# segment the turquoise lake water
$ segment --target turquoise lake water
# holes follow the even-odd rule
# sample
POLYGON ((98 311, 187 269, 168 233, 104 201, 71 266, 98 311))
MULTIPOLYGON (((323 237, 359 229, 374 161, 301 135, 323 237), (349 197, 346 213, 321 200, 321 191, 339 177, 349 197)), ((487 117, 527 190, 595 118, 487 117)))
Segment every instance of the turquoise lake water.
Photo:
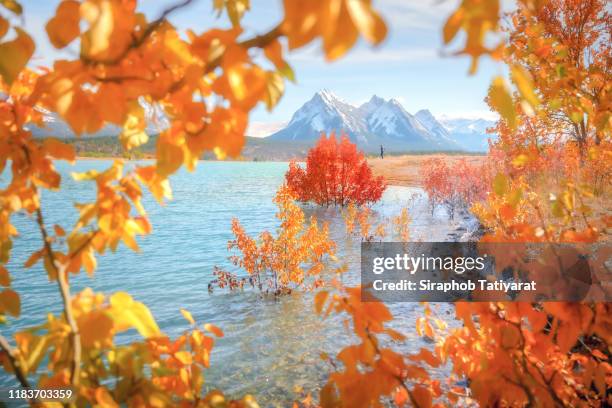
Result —
MULTIPOLYGON (((188 326, 178 310, 182 307, 190 311, 198 322, 212 322, 224 330, 225 337, 217 341, 211 359, 211 368, 206 375, 206 387, 221 389, 233 397, 252 392, 264 406, 286 405, 294 399, 293 386, 302 386, 306 391, 317 392, 328 376, 329 366, 318 358, 322 351, 333 355, 352 340, 338 316, 323 320, 315 315, 311 293, 296 294, 278 299, 263 299, 255 292, 228 293, 218 290, 211 295, 207 290, 214 264, 232 269, 228 260, 227 241, 232 238, 230 227, 232 217, 237 217, 251 235, 266 229, 273 231, 277 224, 272 198, 283 179, 288 163, 234 162, 201 162, 194 173, 182 172, 171 178, 174 199, 162 208, 150 196, 144 201, 153 225, 153 234, 138 240, 142 252, 136 253, 123 247, 100 258, 93 280, 82 273, 71 281, 73 294, 86 287, 109 294, 116 291, 126 291, 149 306, 162 330, 171 335, 178 334, 188 326)), ((11 261, 8 266, 13 278, 13 286, 22 296, 22 315, 1 330, 11 332, 43 322, 48 311, 61 312, 56 283, 49 283, 41 264, 27 270, 21 267, 32 251, 40 248, 40 239, 33 219, 18 213, 13 221, 20 233, 14 244, 11 261)), ((389 187, 380 203, 373 207, 379 219, 397 215, 403 206, 408 206, 412 218, 411 239, 429 241, 455 240, 462 229, 458 221, 450 224, 444 215, 431 217, 423 191, 416 188, 389 187)), ((101 160, 78 161, 74 166, 62 163, 63 187, 62 192, 45 192, 41 200, 48 225, 58 223, 69 229, 76 219, 76 211, 70 203, 91 201, 95 195, 95 184, 88 182, 74 182, 68 174, 72 171, 107 168, 112 162, 101 160)), ((338 240, 340 258, 350 266, 343 279, 350 284, 359 284, 359 239, 346 239, 339 209, 304 206, 305 212, 330 223, 332 236, 338 240)), ((405 303, 391 306, 396 316, 393 327, 411 336, 408 342, 396 347, 417 350, 426 343, 413 335, 415 314, 422 309, 418 304, 405 303)), ((0 386, 14 386, 14 379, 1 372, 0 386)), ((136 332, 128 332, 117 340, 125 341, 136 336, 136 332)), ((1 186, 7 179, 0 179, 1 186)))

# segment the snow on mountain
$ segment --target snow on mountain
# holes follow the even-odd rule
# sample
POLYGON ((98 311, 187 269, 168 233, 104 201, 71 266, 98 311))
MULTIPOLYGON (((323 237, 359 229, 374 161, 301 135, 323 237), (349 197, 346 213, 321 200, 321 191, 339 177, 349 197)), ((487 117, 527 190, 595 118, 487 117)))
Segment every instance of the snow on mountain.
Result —
POLYGON ((394 99, 386 100, 374 95, 369 101, 358 107, 352 105, 344 101, 328 90, 323 90, 315 94, 311 99, 295 112, 291 120, 285 128, 269 136, 269 140, 280 140, 310 143, 319 138, 321 133, 334 131, 338 133, 346 133, 352 141, 365 151, 377 151, 382 144, 387 151, 430 150, 461 150, 460 146, 444 134, 432 132, 416 117, 407 112, 403 107, 400 102, 394 99))
POLYGON ((319 138, 321 132, 337 131, 347 133, 352 140, 358 143, 368 142, 365 138, 366 129, 357 108, 344 101, 328 90, 324 90, 317 93, 295 113, 285 128, 269 136, 270 140, 289 140, 301 142, 310 142, 319 138))
MULTIPOLYGON (((319 138, 321 133, 334 131, 338 134, 344 133, 363 150, 367 152, 378 152, 381 144, 389 152, 439 150, 488 151, 489 139, 494 139, 495 135, 487 134, 487 129, 494 126, 495 121, 487 118, 435 116, 428 110, 424 109, 413 115, 406 111, 399 101, 395 99, 386 100, 375 95, 368 101, 359 106, 355 106, 343 100, 330 91, 325 89, 316 94, 298 110, 294 114, 288 123, 262 124, 252 124, 246 134, 263 137, 269 141, 287 141, 298 144, 311 145, 319 138)), ((67 123, 53 113, 41 109, 45 126, 41 127, 32 125, 28 126, 35 137, 50 137, 67 138, 74 137, 74 133, 67 123)), ((169 126, 168 120, 162 112, 147 104, 143 104, 147 125, 146 132, 150 135, 158 133, 169 126)), ((121 132, 120 126, 108 124, 94 134, 85 136, 118 136, 121 132)))
POLYGON ((426 109, 422 109, 414 115, 417 120, 431 133, 443 139, 450 139, 450 134, 448 130, 434 117, 430 111, 426 109))
POLYGON ((489 140, 494 141, 497 135, 486 132, 495 125, 495 120, 480 118, 458 117, 451 117, 441 116, 439 121, 448 131, 453 139, 462 145, 465 150, 481 152, 488 151, 489 145, 489 140))

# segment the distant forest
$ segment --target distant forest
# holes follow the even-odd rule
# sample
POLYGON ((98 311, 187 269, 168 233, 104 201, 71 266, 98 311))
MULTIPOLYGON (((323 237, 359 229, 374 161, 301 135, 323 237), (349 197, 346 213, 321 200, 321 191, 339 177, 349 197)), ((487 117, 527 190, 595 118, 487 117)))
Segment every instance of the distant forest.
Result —
MULTIPOLYGON (((129 159, 139 159, 150 158, 154 157, 158 135, 151 135, 147 143, 128 152, 124 151, 117 136, 99 136, 63 139, 68 143, 74 146, 79 157, 121 157, 129 159)), ((311 145, 306 143, 273 141, 262 138, 246 137, 246 145, 238 159, 252 161, 287 161, 293 159, 303 159, 311 145)), ((469 155, 481 155, 485 153, 472 153, 461 151, 407 151, 403 152, 385 152, 385 155, 395 156, 404 154, 423 155, 437 153, 469 155)), ((215 160, 214 154, 208 153, 202 159, 215 160)), ((375 157, 377 154, 368 154, 369 157, 375 157)))

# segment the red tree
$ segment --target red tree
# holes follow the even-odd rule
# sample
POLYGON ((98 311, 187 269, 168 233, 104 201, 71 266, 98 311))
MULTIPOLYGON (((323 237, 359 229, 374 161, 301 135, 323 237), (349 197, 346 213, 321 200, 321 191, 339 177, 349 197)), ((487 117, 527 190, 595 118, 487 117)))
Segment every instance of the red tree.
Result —
POLYGON ((333 131, 328 138, 324 133, 315 146, 308 153, 305 169, 292 160, 286 175, 286 182, 300 201, 311 201, 321 205, 339 205, 344 206, 350 203, 360 205, 379 201, 386 187, 386 183, 382 177, 374 177, 370 168, 362 152, 358 151, 356 145, 351 142, 346 135, 342 135, 338 143, 333 131))
POLYGON ((490 168, 485 164, 481 165, 470 164, 464 159, 448 163, 444 160, 439 158, 432 158, 424 161, 420 171, 424 190, 427 192, 431 206, 432 216, 436 205, 442 205, 447 208, 450 218, 454 218, 456 208, 467 208, 473 204, 486 198, 487 189, 492 180, 490 168))

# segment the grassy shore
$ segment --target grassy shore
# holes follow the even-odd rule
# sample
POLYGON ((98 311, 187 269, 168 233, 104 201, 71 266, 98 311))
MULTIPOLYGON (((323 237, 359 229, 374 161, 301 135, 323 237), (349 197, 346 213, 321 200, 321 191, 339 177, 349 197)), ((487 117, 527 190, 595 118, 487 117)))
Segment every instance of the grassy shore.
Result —
POLYGON ((411 155, 389 156, 383 159, 377 158, 368 158, 368 162, 372 168, 375 175, 382 175, 390 185, 409 186, 421 186, 420 169, 425 160, 436 157, 441 158, 450 163, 463 159, 467 160, 471 164, 483 163, 486 158, 484 155, 463 155, 455 154, 451 155, 443 154, 420 154, 416 155, 411 155))

